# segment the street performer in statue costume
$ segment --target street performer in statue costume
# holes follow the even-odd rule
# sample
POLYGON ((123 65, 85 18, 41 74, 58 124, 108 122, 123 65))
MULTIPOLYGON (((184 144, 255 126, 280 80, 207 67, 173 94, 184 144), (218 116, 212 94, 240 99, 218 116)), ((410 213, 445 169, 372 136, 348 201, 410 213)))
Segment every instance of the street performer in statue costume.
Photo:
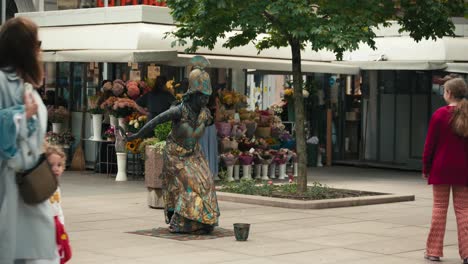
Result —
POLYGON ((129 141, 139 138, 146 138, 154 136, 155 126, 172 120, 172 130, 167 139, 165 149, 163 153, 164 164, 161 176, 163 184, 163 194, 165 205, 165 216, 171 232, 178 233, 209 233, 218 225, 219 211, 214 181, 207 161, 201 150, 198 142, 206 127, 212 124, 213 120, 206 105, 212 92, 210 77, 204 69, 209 66, 208 60, 202 56, 196 56, 191 59, 192 70, 189 77, 189 89, 184 95, 181 103, 160 114, 147 123, 138 133, 128 136, 125 140, 129 141))

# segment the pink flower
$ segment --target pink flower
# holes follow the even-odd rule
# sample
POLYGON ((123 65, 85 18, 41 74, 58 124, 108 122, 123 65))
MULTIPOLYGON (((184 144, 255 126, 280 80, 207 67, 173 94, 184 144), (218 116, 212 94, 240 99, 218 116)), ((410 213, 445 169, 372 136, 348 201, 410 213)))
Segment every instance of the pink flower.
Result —
POLYGON ((123 94, 124 90, 124 86, 118 82, 116 82, 114 81, 112 89, 112 91, 115 96, 119 96, 123 94))
POLYGON ((270 179, 267 183, 269 184, 267 185, 273 185, 273 181, 271 180, 270 179))
POLYGON ((127 85, 127 93, 130 98, 135 99, 140 95, 140 91, 138 87, 135 82, 135 84, 129 85, 127 85))
POLYGON ((102 87, 103 91, 108 91, 112 90, 113 86, 111 81, 109 81, 105 83, 104 84, 102 87))

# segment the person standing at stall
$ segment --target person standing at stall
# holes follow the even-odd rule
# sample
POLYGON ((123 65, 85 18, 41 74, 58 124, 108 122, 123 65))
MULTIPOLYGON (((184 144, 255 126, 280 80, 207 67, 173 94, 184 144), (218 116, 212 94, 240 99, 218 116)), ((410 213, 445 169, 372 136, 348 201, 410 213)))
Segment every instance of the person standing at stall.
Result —
POLYGON ((165 89, 167 78, 161 75, 157 77, 156 81, 155 86, 151 91, 142 96, 136 100, 137 107, 139 112, 148 116, 148 120, 152 119, 156 116, 170 108, 171 104, 175 101, 175 97, 169 92, 165 89))
MULTIPOLYGON (((200 139, 200 144, 202 151, 205 156, 207 160, 212 174, 215 180, 218 178, 219 167, 218 158, 218 142, 217 131, 213 121, 211 125, 206 127, 203 135, 200 139)), ((219 87, 215 87, 210 97, 208 102, 207 107, 210 111, 212 117, 215 118, 217 113, 219 103, 218 94, 219 87)))
POLYGON ((459 252, 464 264, 468 264, 468 90, 465 81, 461 78, 454 78, 444 83, 444 99, 448 105, 440 108, 434 113, 430 121, 423 154, 423 176, 433 188, 433 206, 431 226, 427 241, 425 258, 434 261, 440 261, 440 257, 443 257, 443 244, 446 226, 447 213, 449 202, 450 193, 452 189, 454 206, 457 223, 459 247, 459 252))

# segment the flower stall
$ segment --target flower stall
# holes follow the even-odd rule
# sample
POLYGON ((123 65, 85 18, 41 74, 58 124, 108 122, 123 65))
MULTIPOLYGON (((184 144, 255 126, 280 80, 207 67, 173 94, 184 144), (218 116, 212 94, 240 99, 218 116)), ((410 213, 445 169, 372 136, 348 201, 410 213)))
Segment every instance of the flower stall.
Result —
POLYGON ((233 181, 241 179, 256 179, 267 180, 277 178, 281 180, 290 178, 295 176, 294 163, 297 161, 295 151, 295 140, 292 136, 285 128, 280 117, 286 104, 285 102, 275 105, 266 110, 261 110, 251 111, 247 110, 244 96, 232 91, 219 91, 219 98, 220 106, 215 121, 219 143, 220 159, 225 166, 227 171, 226 181, 233 181))

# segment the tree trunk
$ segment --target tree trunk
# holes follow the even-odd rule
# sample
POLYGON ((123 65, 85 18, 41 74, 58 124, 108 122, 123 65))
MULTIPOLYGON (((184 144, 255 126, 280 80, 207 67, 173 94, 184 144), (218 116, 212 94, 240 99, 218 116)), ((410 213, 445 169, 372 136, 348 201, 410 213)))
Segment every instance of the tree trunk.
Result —
POLYGON ((296 145, 296 149, 298 157, 298 177, 297 181, 298 187, 298 192, 301 193, 305 192, 307 187, 307 162, 306 144, 304 124, 305 120, 304 107, 304 101, 302 91, 303 82, 302 78, 301 63, 301 47, 299 41, 295 39, 290 42, 292 53, 292 69, 293 77, 294 97, 295 117, 296 145))

